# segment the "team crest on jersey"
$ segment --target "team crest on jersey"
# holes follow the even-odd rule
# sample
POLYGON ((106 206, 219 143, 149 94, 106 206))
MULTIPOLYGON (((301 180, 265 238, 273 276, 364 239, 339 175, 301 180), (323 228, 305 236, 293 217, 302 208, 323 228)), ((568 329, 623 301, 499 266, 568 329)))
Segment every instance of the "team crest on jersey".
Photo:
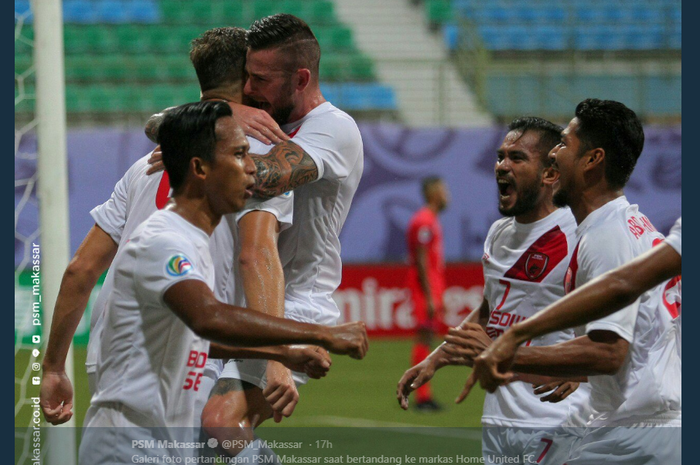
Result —
POLYGON ((166 268, 166 272, 171 276, 177 277, 182 276, 190 272, 193 268, 192 264, 187 257, 181 254, 178 254, 171 257, 168 261, 166 268))
POLYGON ((527 277, 532 280, 539 278, 546 270, 549 259, 548 255, 538 252, 530 252, 526 260, 525 265, 525 269, 527 277))

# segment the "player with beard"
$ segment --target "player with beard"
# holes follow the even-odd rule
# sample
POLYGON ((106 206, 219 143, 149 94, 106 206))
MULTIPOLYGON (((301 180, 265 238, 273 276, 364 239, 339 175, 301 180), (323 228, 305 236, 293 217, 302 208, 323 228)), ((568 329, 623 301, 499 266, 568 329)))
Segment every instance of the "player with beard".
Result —
POLYGON ((156 438, 170 442, 192 442, 196 411, 194 407, 211 341, 230 346, 260 346, 277 344, 306 343, 322 345, 332 352, 363 358, 367 347, 364 323, 352 323, 334 328, 300 323, 225 304, 214 296, 215 277, 209 239, 223 216, 241 210, 252 193, 255 169, 244 134, 232 118, 232 110, 227 103, 206 101, 179 106, 165 116, 158 137, 174 194, 164 209, 153 214, 137 228, 115 258, 113 265, 115 270, 114 289, 109 298, 104 314, 105 325, 102 333, 97 393, 92 398, 79 462, 86 465, 128 463, 136 457, 146 457, 145 463, 157 463, 159 457, 166 456, 169 463, 188 463, 195 450, 187 446, 162 449, 154 444, 156 438))
MULTIPOLYGON (((279 14, 259 20, 252 24, 247 36, 248 48, 246 68, 249 77, 243 92, 276 120, 291 139, 275 146, 254 159, 257 168, 255 194, 259 198, 266 199, 294 189, 294 213, 292 226, 279 233, 278 248, 284 275, 284 317, 299 321, 335 325, 340 313, 331 295, 340 283, 342 269, 339 236, 363 171, 363 147, 359 130, 351 117, 325 100, 319 88, 320 47, 312 31, 304 21, 289 14, 279 14)), ((272 452, 255 438, 253 429, 275 413, 276 420, 281 420, 280 407, 288 402, 288 391, 268 388, 267 363, 248 359, 235 359, 227 363, 203 412, 202 425, 205 432, 231 446, 220 451, 252 462, 262 455, 269 456, 272 452)), ((309 378, 302 373, 292 373, 296 384, 304 384, 309 378)))
POLYGON ((630 262, 589 282, 543 310, 533 317, 512 327, 483 353, 475 359, 473 376, 486 389, 493 389, 498 385, 508 382, 513 375, 505 371, 512 365, 518 346, 530 339, 551 332, 580 326, 609 315, 625 307, 633 302, 649 289, 681 274, 681 219, 680 217, 663 243, 630 262))
MULTIPOLYGON (((167 173, 148 176, 150 153, 137 161, 118 182, 110 199, 90 212, 96 222, 76 253, 64 275, 56 304, 49 342, 43 363, 43 376, 41 394, 41 405, 48 422, 58 424, 68 421, 73 413, 73 386, 63 370, 67 353, 77 326, 88 302, 90 294, 98 279, 110 265, 118 249, 124 245, 137 226, 155 212, 164 207, 169 197, 170 185, 167 173)), ((240 125, 257 134, 273 134, 276 126, 266 129, 259 125, 261 111, 242 105, 246 46, 244 29, 238 28, 216 28, 207 31, 192 41, 190 58, 197 73, 203 100, 226 100, 236 110, 234 118, 240 125)), ((314 377, 323 376, 328 367, 328 358, 315 347, 280 346, 261 349, 243 350, 239 348, 209 355, 223 357, 242 356, 270 358, 299 369, 306 363, 304 370, 314 377)), ((233 240, 230 227, 222 222, 216 229, 210 242, 216 269, 215 293, 220 300, 239 305, 243 304, 230 298, 234 286, 229 281, 233 259, 233 240)), ((113 286, 114 273, 109 271, 93 307, 86 369, 88 376, 90 395, 94 394, 97 383, 97 362, 100 336, 104 322, 101 316, 113 286)), ((164 113, 151 120, 147 131, 155 132, 153 123, 162 121, 164 113)), ((259 142, 249 137, 249 143, 253 146, 259 142)), ((271 247, 276 256, 276 242, 271 247)), ((200 412, 204 404, 205 397, 198 408, 200 412)), ((257 242, 258 250, 266 250, 257 242)), ((286 216, 291 220, 291 210, 286 216)), ((213 357, 208 362, 216 364, 213 357)), ((255 216, 247 215, 246 220, 255 216)))
MULTIPOLYGON (((514 371, 557 376, 588 376, 591 387, 590 403, 592 411, 582 437, 570 454, 567 465, 611 463, 640 464, 680 464, 681 380, 679 302, 672 297, 678 288, 679 278, 674 278, 647 291, 621 310, 577 328, 578 338, 549 347, 521 347, 512 364, 514 371)), ((656 231, 649 219, 625 198, 623 190, 643 149, 644 135, 641 123, 634 112, 621 103, 607 100, 586 99, 576 107, 575 115, 561 135, 561 142, 549 153, 560 175, 554 186, 554 199, 557 205, 569 205, 577 223, 577 241, 564 282, 567 293, 642 255, 663 242, 663 235, 656 231)), ((452 347, 444 349, 449 353, 456 354, 467 348, 459 334, 455 334, 446 338, 452 347)), ((471 375, 461 396, 466 396, 477 378, 471 375)))
MULTIPOLYGON (((495 171, 499 195, 498 211, 505 217, 492 225, 486 238, 482 260, 485 280, 484 299, 479 309, 466 318, 457 332, 465 339, 465 350, 453 359, 444 351, 445 345, 437 349, 422 363, 407 371, 399 382, 397 396, 403 409, 407 407, 407 394, 429 380, 438 369, 449 364, 471 364, 472 360, 514 323, 524 320, 564 295, 562 284, 574 241, 575 221, 569 209, 557 209, 552 202, 552 183, 556 177, 552 170, 548 154, 558 141, 561 128, 541 118, 525 117, 513 121, 497 153, 495 171)), ((586 389, 573 382, 527 378, 515 381, 486 396, 482 418, 483 430, 483 455, 485 463, 540 463, 560 465, 566 458, 573 439, 562 430, 570 409, 577 410, 587 397, 586 389), (533 394, 531 382, 541 383, 533 394), (550 391, 548 395, 540 399, 537 395, 550 391)), ((532 346, 549 345, 574 338, 573 331, 563 331, 529 341, 532 346)))

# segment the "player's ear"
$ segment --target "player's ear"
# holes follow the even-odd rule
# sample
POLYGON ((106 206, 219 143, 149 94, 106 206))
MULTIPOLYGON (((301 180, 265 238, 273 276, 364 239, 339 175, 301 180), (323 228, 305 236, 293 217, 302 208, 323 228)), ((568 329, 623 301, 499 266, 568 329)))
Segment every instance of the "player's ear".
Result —
POLYGON ((190 162, 190 170, 196 178, 204 180, 210 171, 210 164, 206 162, 201 158, 197 157, 193 157, 190 162))
POLYGON ((584 168, 587 171, 599 167, 601 167, 605 160, 605 150, 599 147, 586 151, 583 156, 584 168))
POLYGON ((547 186, 551 186, 558 180, 560 175, 559 171, 551 167, 546 167, 543 172, 543 184, 547 186))
POLYGON ((298 91, 302 91, 309 85, 311 78, 311 73, 309 69, 303 68, 299 68, 296 73, 296 80, 297 78, 296 88, 298 91))

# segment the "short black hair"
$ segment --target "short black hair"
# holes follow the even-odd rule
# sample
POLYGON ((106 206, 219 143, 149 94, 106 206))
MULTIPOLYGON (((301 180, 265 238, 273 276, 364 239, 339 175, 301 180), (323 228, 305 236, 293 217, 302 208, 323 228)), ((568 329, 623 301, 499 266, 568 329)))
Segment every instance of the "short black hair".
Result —
POLYGON ((312 72, 312 76, 318 76, 321 51, 318 41, 307 23, 294 15, 281 13, 270 16, 257 20, 251 25, 246 37, 249 49, 253 51, 275 48, 283 48, 285 56, 289 57, 288 65, 294 71, 299 68, 307 68, 312 72))
POLYGON ((523 116, 513 120, 508 126, 508 131, 520 131, 522 135, 529 131, 534 131, 538 133, 539 139, 538 148, 542 155, 542 162, 545 167, 549 166, 552 162, 548 156, 549 152, 560 142, 561 138, 562 127, 542 118, 531 116, 523 116))
POLYGON ((425 200, 428 201, 428 194, 430 190, 435 184, 441 183, 444 181, 438 176, 430 176, 422 179, 422 192, 425 200))
POLYGON ((635 112, 619 102, 610 100, 586 99, 578 104, 575 111, 575 115, 579 123, 576 136, 582 141, 582 152, 601 147, 605 152, 605 179, 612 188, 623 188, 631 176, 638 159, 643 149, 645 139, 642 125, 635 112))
POLYGON ((245 67, 247 47, 246 42, 246 30, 236 27, 221 27, 208 30, 191 42, 190 59, 195 69, 202 92, 238 82, 243 82, 245 75, 245 67))
POLYGON ((216 136, 215 131, 216 121, 222 117, 232 116, 232 110, 227 103, 219 101, 203 101, 179 106, 166 112, 158 132, 158 142, 161 146, 164 164, 169 177, 170 184, 176 194, 183 185, 186 178, 191 158, 198 157, 213 164, 215 156, 216 136))

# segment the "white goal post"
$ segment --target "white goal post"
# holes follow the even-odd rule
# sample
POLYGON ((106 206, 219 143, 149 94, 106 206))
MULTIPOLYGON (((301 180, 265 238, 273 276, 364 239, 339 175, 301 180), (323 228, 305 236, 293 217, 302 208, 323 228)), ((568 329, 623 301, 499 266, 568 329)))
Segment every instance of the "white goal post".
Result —
MULTIPOLYGON (((69 231, 66 127, 62 0, 31 0, 34 29, 33 59, 36 76, 36 99, 35 112, 37 143, 37 196, 39 204, 39 223, 41 247, 41 285, 43 318, 42 325, 42 347, 46 347, 55 304, 63 274, 68 264, 70 255, 69 231)), ((71 420, 64 428, 51 427, 44 430, 47 434, 42 448, 46 451, 45 462, 50 465, 73 465, 77 462, 75 421, 71 420)), ((70 348, 66 363, 66 372, 74 385, 73 364, 73 352, 70 348)))

